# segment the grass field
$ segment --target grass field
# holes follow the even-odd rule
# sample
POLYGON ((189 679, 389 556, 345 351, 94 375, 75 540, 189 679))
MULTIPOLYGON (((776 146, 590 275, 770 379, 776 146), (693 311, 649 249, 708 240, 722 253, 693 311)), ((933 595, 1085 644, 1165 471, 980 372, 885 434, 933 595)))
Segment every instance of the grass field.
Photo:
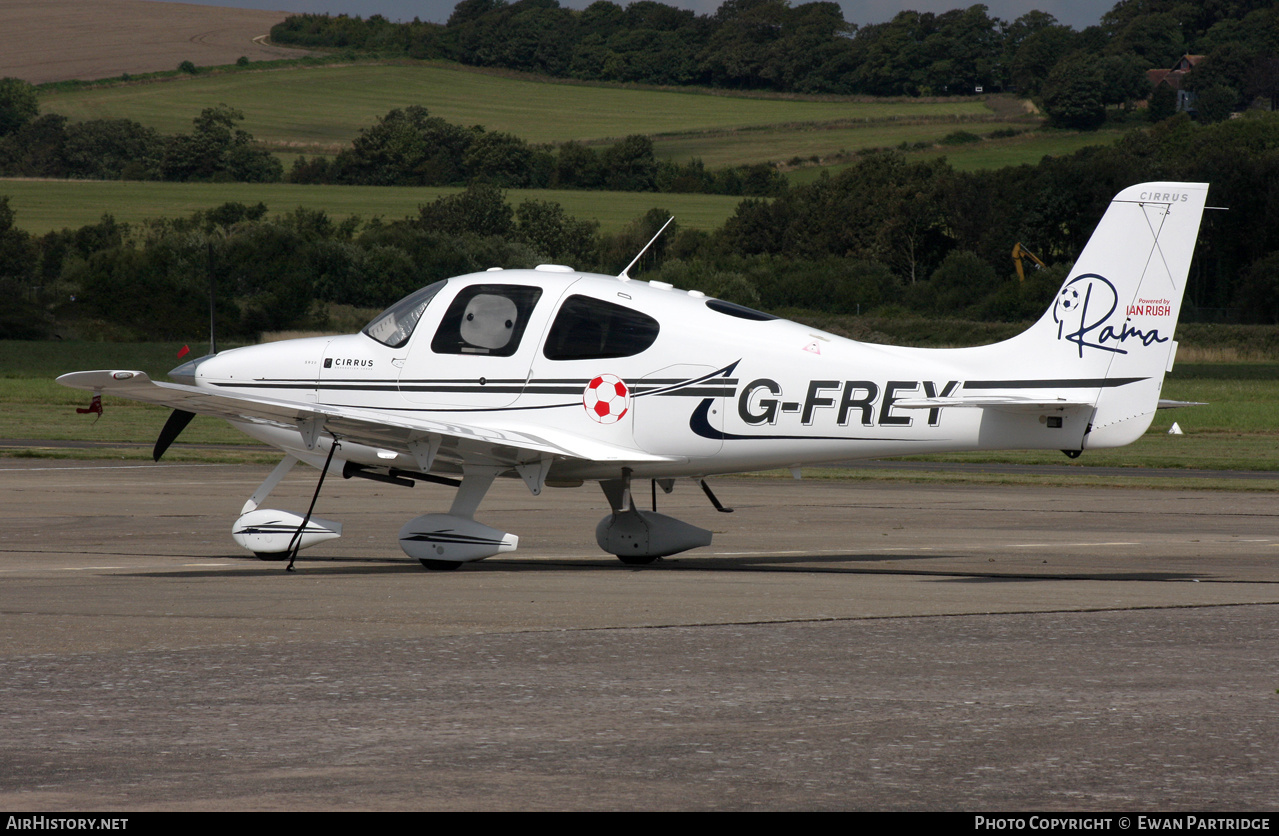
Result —
MULTIPOLYGON (((1071 154, 1085 147, 1111 144, 1119 140, 1127 131, 1116 129, 1082 133, 1055 131, 1035 131, 1008 138, 984 138, 979 142, 961 145, 947 146, 936 145, 929 148, 907 151, 907 159, 914 161, 944 157, 955 170, 970 172, 1023 164, 1036 165, 1044 156, 1061 156, 1071 154)), ((834 175, 850 166, 852 161, 821 166, 808 166, 788 172, 788 177, 792 183, 798 185, 810 183, 826 172, 834 175)), ((997 123, 960 126, 950 126, 936 138, 957 129, 961 129, 980 134, 986 134, 1002 126, 997 123)), ((867 147, 895 147, 889 143, 873 144, 868 143, 867 147)), ((932 141, 930 137, 921 132, 920 141, 932 141)))
MULTIPOLYGON (((335 153, 392 108, 420 104, 449 121, 515 133, 533 142, 599 142, 635 133, 652 136, 658 157, 682 162, 697 157, 711 167, 851 155, 860 149, 935 142, 960 127, 982 134, 1010 126, 1033 131, 1020 137, 958 148, 936 148, 913 152, 923 156, 947 154, 955 166, 967 170, 1028 162, 1115 140, 1121 133, 1067 134, 1035 131, 1038 118, 1024 114, 1014 100, 873 101, 725 94, 719 91, 647 89, 542 80, 491 73, 450 64, 400 62, 316 67, 295 66, 254 72, 177 78, 72 91, 45 91, 41 107, 76 119, 128 117, 168 133, 186 132, 199 109, 225 102, 246 113, 244 127, 283 156, 287 166, 297 153, 335 153)), ((798 183, 815 177, 820 169, 806 167, 793 174, 798 183)))
POLYGON ((923 159, 944 156, 955 169, 962 171, 977 171, 1024 164, 1035 165, 1045 156, 1065 156, 1088 146, 1108 145, 1117 142, 1128 129, 1100 130, 1084 133, 1052 131, 1040 131, 1011 138, 985 139, 981 142, 958 146, 940 147, 912 152, 911 159, 923 159))
MULTIPOLYGON (((151 445, 167 417, 167 409, 107 397, 104 416, 77 414, 74 409, 88 405, 88 393, 59 386, 53 379, 66 372, 92 368, 123 368, 144 370, 155 379, 167 380, 167 371, 182 362, 177 355, 183 343, 124 343, 0 341, 0 439, 88 442, 91 448, 55 449, 0 445, 0 456, 150 459, 149 448, 128 445, 151 445)), ((198 415, 182 435, 182 442, 165 455, 168 461, 278 461, 278 456, 232 428, 224 421, 198 415), (231 449, 209 449, 189 445, 231 445, 231 449)), ((193 357, 205 353, 206 345, 192 344, 193 357)))
MULTIPOLYGON (((1133 445, 1115 450, 1090 451, 1070 464, 1058 451, 972 453, 931 456, 928 461, 1062 465, 1061 471, 1049 477, 1026 476, 1027 481, 1062 483, 1142 484, 1141 467, 1260 471, 1279 471, 1279 432, 1273 406, 1279 398, 1279 363, 1185 364, 1166 380, 1163 396, 1176 400, 1207 401, 1209 406, 1160 411, 1147 435, 1133 445), (1097 478, 1087 472, 1094 466, 1132 467, 1132 481, 1097 478), (1177 420, 1185 434, 1171 437, 1166 430, 1177 420)), ((140 368, 160 380, 177 362, 178 343, 0 342, 0 439, 93 443, 91 448, 9 444, 0 447, 0 456, 33 456, 148 459, 150 446, 164 421, 168 410, 107 398, 105 414, 99 419, 74 413, 74 407, 87 405, 88 394, 55 385, 53 378, 68 371, 91 368, 140 368)), ((273 454, 216 419, 197 418, 169 455, 174 460, 237 461, 269 461, 273 454)), ((881 471, 840 471, 841 478, 926 478, 881 471)), ((1275 490, 1279 484, 1237 482, 1214 486, 1251 490, 1275 490)), ((951 474, 945 479, 989 481, 988 477, 951 474)), ((1175 480, 1160 480, 1164 487, 1184 487, 1175 480)), ((1022 478, 1003 475, 997 481, 1022 478)), ((191 346, 199 354, 203 346, 191 346)))
MULTIPOLYGON (((287 184, 220 184, 0 179, 0 196, 9 195, 17 226, 35 234, 97 222, 104 213, 110 213, 117 221, 134 223, 149 219, 178 217, 233 201, 249 204, 264 202, 274 214, 299 208, 322 209, 337 220, 355 215, 367 220, 377 215, 388 221, 416 215, 418 206, 461 189, 441 188, 337 186, 310 186, 287 184)), ((573 216, 599 221, 603 231, 616 231, 654 207, 672 212, 684 228, 711 230, 720 227, 734 211, 741 198, 713 195, 551 190, 514 190, 507 192, 507 200, 514 206, 526 199, 557 201, 573 216)))
POLYGON ((1026 129, 1032 127, 1023 120, 968 121, 961 118, 950 119, 882 121, 859 124, 839 123, 776 126, 727 132, 709 132, 677 136, 659 136, 655 138, 655 152, 663 158, 680 161, 699 157, 708 167, 717 168, 753 161, 785 162, 797 157, 806 160, 814 156, 824 159, 868 148, 896 147, 904 141, 935 143, 954 131, 961 129, 984 134, 1003 128, 1026 129))
MULTIPOLYGON (((887 101, 735 94, 697 89, 671 90, 560 82, 483 71, 440 62, 401 61, 347 65, 299 66, 118 84, 71 91, 44 90, 41 107, 76 119, 128 117, 168 133, 186 132, 200 109, 225 102, 246 113, 245 127, 290 165, 298 154, 335 153, 390 109, 419 103, 448 121, 514 133, 534 142, 601 142, 631 134, 652 136, 658 158, 682 162, 698 157, 710 168, 765 162, 786 164, 797 159, 807 162, 788 174, 794 183, 808 183, 823 171, 839 172, 862 149, 927 144, 910 152, 912 159, 944 155, 960 170, 1000 167, 1072 152, 1086 145, 1113 142, 1121 131, 1074 134, 1036 130, 1039 121, 1012 98, 887 101), (1009 127, 1029 131, 1019 136, 958 146, 934 145, 957 128, 983 135, 1009 127)), ((297 207, 325 208, 331 215, 400 218, 447 190, 272 187, 112 184, 105 195, 84 186, 30 187, 0 182, 0 194, 12 194, 23 227, 32 231, 78 226, 97 219, 104 210, 128 221, 182 214, 229 200, 263 201, 276 211, 297 207)), ((733 198, 617 195, 558 192, 532 195, 558 201, 577 216, 599 220, 604 229, 615 229, 654 205, 672 210, 687 227, 717 228, 737 204, 733 198)))
POLYGON ((992 114, 981 100, 956 100, 943 102, 811 100, 789 97, 734 96, 702 91, 657 90, 533 80, 481 72, 451 64, 403 62, 341 66, 299 67, 258 72, 190 77, 69 92, 48 92, 42 96, 41 108, 78 119, 127 117, 167 133, 187 132, 200 109, 224 102, 245 112, 243 127, 261 141, 280 147, 339 149, 392 108, 419 105, 452 122, 513 133, 535 143, 602 140, 630 135, 737 129, 755 126, 861 120, 977 117, 992 114))
POLYGON ((514 133, 536 143, 602 142, 632 134, 652 136, 657 157, 682 162, 696 158, 713 168, 756 163, 818 159, 790 173, 793 182, 807 183, 824 171, 838 172, 859 150, 925 143, 931 146, 909 152, 914 159, 946 155, 957 169, 972 170, 1024 163, 1116 140, 1121 130, 1079 134, 1037 130, 1039 121, 1012 97, 926 101, 727 94, 703 89, 655 89, 555 81, 483 71, 440 62, 404 61, 330 66, 290 66, 258 71, 178 77, 68 91, 45 90, 41 108, 77 119, 127 117, 171 134, 189 131, 191 120, 202 108, 227 103, 245 112, 244 127, 275 151, 288 167, 298 154, 335 153, 392 108, 418 104, 452 122, 514 133), (933 145, 959 128, 983 135, 1005 127, 1028 131, 1020 136, 960 146, 933 145))

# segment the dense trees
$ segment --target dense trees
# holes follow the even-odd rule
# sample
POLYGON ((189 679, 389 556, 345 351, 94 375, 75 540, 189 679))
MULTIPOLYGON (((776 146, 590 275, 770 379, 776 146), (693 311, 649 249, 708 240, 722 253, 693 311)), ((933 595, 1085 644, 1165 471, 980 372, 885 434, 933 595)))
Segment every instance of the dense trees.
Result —
POLYGON ((290 182, 374 185, 463 185, 478 182, 505 188, 552 188, 715 193, 737 195, 774 195, 785 191, 787 181, 773 166, 765 164, 707 171, 698 159, 682 164, 655 159, 653 143, 647 136, 628 136, 598 151, 570 141, 558 147, 534 146, 511 134, 484 130, 481 126, 462 127, 433 116, 422 106, 392 110, 375 125, 362 131, 351 147, 332 158, 298 158, 287 177, 290 182))
POLYGON ((1077 129, 1089 129, 1098 127, 1105 121, 1106 113, 1102 89, 1102 73, 1095 58, 1079 51, 1066 57, 1055 65, 1043 83, 1042 96, 1045 111, 1056 126, 1077 129))
POLYGON ((281 180, 282 166, 272 154, 255 144, 248 133, 237 127, 244 115, 225 105, 205 109, 193 121, 193 133, 167 137, 128 119, 108 119, 71 123, 59 114, 46 114, 31 120, 0 140, 0 175, 59 177, 58 178, 268 182, 281 180))
MULTIPOLYGON (((978 172, 955 172, 943 161, 912 163, 896 153, 869 154, 841 173, 768 200, 747 198, 721 230, 711 233, 671 228, 639 267, 647 276, 756 307, 808 309, 842 313, 902 312, 1002 320, 1027 319, 1041 314, 1114 194, 1137 181, 1167 179, 1211 182, 1211 202, 1230 211, 1207 213, 1188 288, 1184 319, 1279 323, 1279 123, 1277 114, 1257 114, 1212 125, 1195 124, 1183 114, 1148 129, 1131 131, 1120 143, 1030 165, 978 172), (1008 254, 1020 240, 1050 264, 1018 283, 1008 254)), ((432 280, 495 266, 517 267, 552 261, 616 275, 670 215, 654 208, 617 233, 605 234, 547 201, 524 201, 513 208, 492 184, 474 183, 467 190, 423 206, 415 216, 394 222, 335 222, 322 212, 301 210, 270 217, 265 207, 230 204, 185 219, 129 228, 110 221, 36 237, 21 232, 5 200, 0 199, 0 286, 11 306, 0 318, 0 336, 34 336, 74 317, 101 323, 96 332, 139 337, 188 336, 204 327, 209 272, 217 277, 219 316, 230 334, 321 324, 329 302, 378 308, 432 280)))
MULTIPOLYGON (((776 195, 786 190, 787 180, 773 165, 759 164, 707 171, 699 159, 681 163, 657 160, 649 137, 632 135, 597 150, 572 142, 556 147, 531 145, 513 134, 451 124, 417 105, 391 111, 357 136, 350 148, 332 157, 297 157, 287 177, 290 182, 366 185, 449 186, 480 182, 504 188, 567 188, 716 193, 734 195, 776 195)), ((73 124, 57 113, 28 120, 0 141, 0 175, 68 178, 197 181, 275 182, 285 177, 279 160, 238 126, 244 114, 226 104, 204 109, 193 121, 192 133, 167 137, 128 119, 90 120, 73 124)))
POLYGON ((12 133, 36 117, 38 110, 38 102, 35 88, 31 84, 16 78, 6 77, 0 79, 0 137, 12 133))
MULTIPOLYGON (((1086 149, 1068 157, 1043 160, 1039 165, 960 174, 938 164, 907 164, 899 158, 877 156, 865 159, 840 175, 797 189, 770 203, 744 201, 718 238, 729 251, 810 260, 831 256, 873 260, 890 267, 903 288, 899 300, 917 310, 934 309, 929 293, 943 300, 936 271, 963 250, 1007 277, 1012 243, 1023 241, 1051 263, 1068 263, 1077 256, 1111 197, 1124 187, 1145 180, 1173 179, 1212 183, 1212 204, 1231 207, 1228 213, 1208 213, 1189 298, 1188 315, 1258 320, 1273 316, 1265 288, 1279 284, 1279 274, 1263 272, 1279 248, 1279 218, 1270 196, 1279 185, 1279 115, 1259 114, 1211 126, 1194 125, 1184 115, 1146 131, 1134 131, 1113 147, 1086 149)), ((989 317, 1017 316, 1020 303, 996 301, 988 290, 978 301, 952 300, 957 312, 989 317)), ((969 270, 975 282, 985 273, 969 270)))
POLYGON ((58 114, 45 114, 30 121, 9 135, 0 139, 0 173, 10 176, 34 176, 93 179, 155 179, 165 152, 164 138, 153 130, 125 119, 95 120, 72 124, 58 114))
POLYGON ((205 108, 193 121, 193 133, 168 138, 159 169, 160 179, 180 181, 214 181, 269 182, 278 181, 282 175, 282 163, 265 149, 254 145, 252 136, 236 126, 244 118, 242 113, 224 104, 213 108, 205 108))
POLYGON ((1064 57, 1075 49, 1076 34, 1068 27, 1057 24, 1051 15, 1032 12, 1015 22, 1012 26, 1024 29, 1027 34, 1009 43, 1007 48, 1008 76, 1013 88, 1026 95, 1034 96, 1039 94, 1050 72, 1064 57), (1027 21, 1033 14, 1042 16, 1031 21, 1027 21))
POLYGON ((42 337, 49 325, 49 318, 40 305, 36 281, 39 252, 32 242, 30 235, 15 226, 15 218, 7 197, 0 196, 0 291, 7 302, 0 309, 0 337, 23 339, 34 339, 42 337))
POLYGON ((430 185, 459 183, 464 180, 463 159, 474 137, 473 132, 429 115, 427 108, 415 106, 402 110, 392 110, 375 125, 362 131, 349 150, 338 155, 333 164, 332 182, 357 183, 373 185, 430 185))

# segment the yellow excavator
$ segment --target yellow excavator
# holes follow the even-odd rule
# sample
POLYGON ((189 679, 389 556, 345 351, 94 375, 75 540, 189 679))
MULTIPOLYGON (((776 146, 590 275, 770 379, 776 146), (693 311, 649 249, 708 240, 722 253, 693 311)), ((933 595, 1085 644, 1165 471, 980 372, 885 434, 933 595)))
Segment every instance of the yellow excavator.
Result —
POLYGON ((1028 258, 1036 265, 1035 269, 1041 269, 1047 266, 1041 259, 1028 250, 1024 248, 1020 242, 1016 242, 1012 251, 1012 257, 1019 280, 1024 283, 1025 275, 1023 261, 1028 258))

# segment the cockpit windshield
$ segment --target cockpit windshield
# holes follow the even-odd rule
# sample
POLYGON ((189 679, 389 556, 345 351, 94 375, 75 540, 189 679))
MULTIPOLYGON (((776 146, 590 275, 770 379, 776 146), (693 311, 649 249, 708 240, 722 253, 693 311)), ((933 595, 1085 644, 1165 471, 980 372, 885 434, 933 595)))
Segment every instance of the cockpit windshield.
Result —
POLYGON ((447 281, 439 281, 418 290, 394 304, 369 323, 361 332, 377 341, 392 348, 400 348, 408 342, 417 324, 430 301, 445 285, 447 281))

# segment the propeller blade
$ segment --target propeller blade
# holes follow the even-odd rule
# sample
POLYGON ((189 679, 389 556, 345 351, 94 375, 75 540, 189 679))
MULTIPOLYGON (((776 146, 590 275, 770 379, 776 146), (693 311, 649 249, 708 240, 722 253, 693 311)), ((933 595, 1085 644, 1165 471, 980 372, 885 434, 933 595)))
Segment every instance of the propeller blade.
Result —
POLYGON ((164 453, 195 416, 195 413, 182 410, 176 408, 170 415, 159 436, 153 449, 153 460, 158 462, 164 453))

